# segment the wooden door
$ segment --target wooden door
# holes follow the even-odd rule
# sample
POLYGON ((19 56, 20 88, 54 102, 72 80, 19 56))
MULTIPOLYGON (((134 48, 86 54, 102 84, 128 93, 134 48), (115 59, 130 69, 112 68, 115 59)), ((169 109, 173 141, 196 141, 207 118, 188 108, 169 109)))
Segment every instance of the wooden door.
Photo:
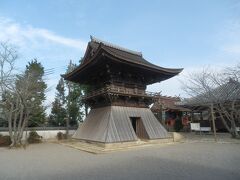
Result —
POLYGON ((132 125, 133 128, 136 134, 139 139, 149 139, 148 135, 146 131, 143 123, 140 117, 130 117, 132 125))

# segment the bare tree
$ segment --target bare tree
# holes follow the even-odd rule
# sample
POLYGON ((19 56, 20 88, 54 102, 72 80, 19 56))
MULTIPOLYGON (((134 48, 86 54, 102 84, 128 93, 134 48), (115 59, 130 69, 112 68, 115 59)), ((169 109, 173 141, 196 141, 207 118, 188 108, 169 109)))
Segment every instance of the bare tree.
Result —
POLYGON ((15 63, 18 56, 16 49, 12 46, 10 45, 6 42, 0 42, 0 93, 2 93, 6 88, 10 88, 12 85, 12 84, 14 77, 15 63))
POLYGON ((5 118, 8 122, 9 134, 11 139, 11 143, 10 147, 22 145, 22 139, 24 130, 27 125, 30 118, 31 112, 33 109, 34 104, 34 100, 32 94, 39 88, 37 83, 33 83, 36 81, 33 81, 34 75, 29 73, 17 74, 14 73, 15 67, 14 65, 18 57, 17 52, 12 46, 7 43, 0 43, 0 92, 1 102, 0 100, 1 109, 3 113, 5 118))
POLYGON ((186 100, 186 104, 193 105, 206 106, 210 108, 212 105, 215 113, 222 121, 227 130, 231 133, 232 137, 236 138, 240 138, 239 133, 237 130, 237 124, 240 123, 240 64, 232 68, 227 68, 220 72, 215 72, 207 68, 203 69, 203 71, 198 73, 193 73, 188 76, 186 81, 183 84, 183 88, 186 93, 192 98, 186 100))
POLYGON ((4 91, 5 93, 6 89, 11 89, 12 85, 13 85, 14 79, 15 62, 18 56, 16 50, 13 46, 9 45, 8 42, 0 42, 0 111, 2 119, 0 120, 4 121, 5 120, 6 122, 6 117, 4 117, 5 113, 4 114, 3 100, 2 102, 3 93, 4 91))

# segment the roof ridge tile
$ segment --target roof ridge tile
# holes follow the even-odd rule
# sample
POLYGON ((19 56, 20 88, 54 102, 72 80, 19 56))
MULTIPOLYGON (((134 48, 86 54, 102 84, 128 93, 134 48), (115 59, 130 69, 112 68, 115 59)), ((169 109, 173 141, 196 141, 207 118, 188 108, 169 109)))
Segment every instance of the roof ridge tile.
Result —
POLYGON ((91 41, 98 43, 101 43, 106 46, 117 49, 123 51, 136 55, 143 57, 142 56, 142 52, 135 51, 119 46, 106 41, 101 40, 92 36, 90 36, 91 41))

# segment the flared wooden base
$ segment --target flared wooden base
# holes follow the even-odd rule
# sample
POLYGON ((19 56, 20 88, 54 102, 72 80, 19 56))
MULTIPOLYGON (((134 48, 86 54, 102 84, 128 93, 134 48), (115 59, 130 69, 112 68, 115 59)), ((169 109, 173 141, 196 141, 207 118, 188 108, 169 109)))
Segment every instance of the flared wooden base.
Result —
POLYGON ((93 109, 92 109, 82 125, 78 129, 73 136, 74 139, 78 139, 88 141, 104 143, 108 143, 127 142, 136 141, 139 139, 144 139, 149 140, 169 138, 169 134, 156 118, 149 108, 144 108, 130 107, 114 106, 109 106, 93 109))

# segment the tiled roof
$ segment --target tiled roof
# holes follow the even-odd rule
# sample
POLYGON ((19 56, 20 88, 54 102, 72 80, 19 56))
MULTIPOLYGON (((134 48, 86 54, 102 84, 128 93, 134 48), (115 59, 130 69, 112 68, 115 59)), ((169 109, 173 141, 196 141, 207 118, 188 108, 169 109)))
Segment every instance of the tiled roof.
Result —
MULTIPOLYGON (((145 59, 143 57, 141 52, 133 51, 113 44, 93 37, 91 35, 91 40, 88 44, 88 46, 80 65, 75 69, 71 72, 61 76, 68 80, 74 80, 71 78, 76 78, 77 74, 81 73, 81 70, 87 67, 91 66, 91 62, 98 58, 97 57, 105 55, 111 57, 108 59, 110 59, 121 62, 125 62, 140 68, 144 68, 156 73, 162 77, 164 77, 160 80, 164 80, 172 77, 180 73, 183 69, 181 68, 177 69, 160 67, 149 62, 145 59)), ((159 83, 159 80, 155 81, 159 83)))
POLYGON ((240 100, 240 83, 236 81, 232 80, 230 80, 230 81, 214 89, 207 93, 202 94, 192 98, 186 99, 182 105, 202 105, 212 103, 218 103, 227 102, 235 100, 240 100))
POLYGON ((165 110, 171 110, 184 111, 186 112, 191 111, 189 109, 179 106, 175 103, 180 102, 180 98, 178 97, 163 96, 159 96, 159 97, 158 101, 155 102, 151 108, 151 109, 153 112, 157 112, 165 110))
POLYGON ((164 71, 167 73, 180 73, 183 69, 181 68, 179 69, 165 68, 155 65, 144 59, 141 52, 133 51, 116 45, 94 38, 91 35, 91 41, 89 44, 95 53, 101 44, 102 44, 102 48, 109 53, 114 56, 118 58, 123 59, 129 62, 136 63, 134 64, 142 65, 159 70, 164 71))
POLYGON ((112 43, 101 40, 92 36, 90 36, 90 38, 92 42, 101 43, 105 45, 106 46, 116 49, 130 53, 138 56, 142 56, 142 53, 140 52, 135 51, 127 49, 128 48, 124 48, 117 45, 112 44, 112 43))

